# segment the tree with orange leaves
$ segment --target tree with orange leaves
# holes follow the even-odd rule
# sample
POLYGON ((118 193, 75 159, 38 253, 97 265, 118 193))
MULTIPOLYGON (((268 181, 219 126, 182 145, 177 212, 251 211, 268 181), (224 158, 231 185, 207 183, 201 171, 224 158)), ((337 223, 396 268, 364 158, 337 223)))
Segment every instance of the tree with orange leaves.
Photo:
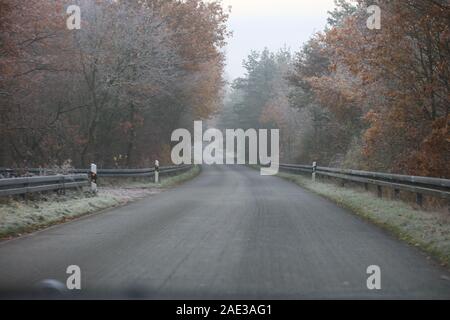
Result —
MULTIPOLYGON (((449 124, 450 36, 449 30, 450 7, 447 1, 427 1, 421 0, 399 1, 378 1, 382 14, 382 28, 378 30, 368 30, 366 23, 368 17, 367 8, 372 1, 340 1, 342 9, 334 12, 331 26, 315 39, 316 46, 320 48, 320 55, 328 60, 326 70, 317 69, 308 61, 294 73, 293 88, 306 88, 311 102, 331 114, 338 129, 347 128, 347 143, 342 146, 342 161, 339 165, 410 174, 444 177, 450 177, 449 167, 450 153, 448 128, 449 124), (309 69, 315 70, 313 74, 304 71, 309 69)), ((329 156, 318 160, 326 163, 330 161, 329 156)))

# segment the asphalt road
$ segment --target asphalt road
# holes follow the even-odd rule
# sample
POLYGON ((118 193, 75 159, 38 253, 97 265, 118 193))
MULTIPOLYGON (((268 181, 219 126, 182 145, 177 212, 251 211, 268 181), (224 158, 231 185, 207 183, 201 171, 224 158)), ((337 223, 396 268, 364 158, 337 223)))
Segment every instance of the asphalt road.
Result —
POLYGON ((4 295, 14 292, 31 292, 43 279, 55 279, 65 283, 67 265, 79 265, 82 273, 82 294, 92 297, 197 298, 249 298, 256 299, 275 298, 300 299, 323 298, 407 298, 450 298, 450 275, 418 250, 395 239, 387 233, 330 202, 277 177, 261 177, 258 171, 239 166, 204 167, 200 176, 182 186, 123 207, 58 226, 21 238, 0 243, 0 289, 4 295), (371 265, 380 265, 382 290, 368 291, 366 268, 371 265))

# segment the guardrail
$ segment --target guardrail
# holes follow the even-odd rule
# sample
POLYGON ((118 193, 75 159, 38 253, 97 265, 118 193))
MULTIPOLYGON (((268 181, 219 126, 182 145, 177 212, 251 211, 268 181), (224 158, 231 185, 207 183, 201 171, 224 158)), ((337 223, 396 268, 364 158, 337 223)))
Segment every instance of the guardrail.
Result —
POLYGON ((378 196, 382 198, 382 188, 387 187, 392 188, 395 192, 396 198, 399 194, 400 190, 416 193, 416 202, 422 206, 422 195, 424 194, 446 199, 450 199, 450 180, 437 178, 416 176, 412 176, 374 172, 342 169, 323 167, 312 165, 310 166, 306 165, 280 164, 280 170, 295 173, 309 173, 313 175, 313 180, 316 175, 326 176, 339 179, 342 181, 350 181, 364 184, 366 190, 368 190, 368 185, 376 185, 378 190, 378 196))
MULTIPOLYGON (((98 177, 144 177, 150 177, 154 176, 155 172, 155 168, 148 168, 146 169, 98 169, 97 172, 98 177)), ((0 168, 0 175, 3 175, 5 177, 15 177, 21 175, 18 173, 22 172, 26 175, 27 174, 34 176, 48 176, 59 175, 58 171, 52 169, 34 168, 24 169, 20 169, 0 168)), ((190 169, 193 166, 189 165, 182 165, 180 166, 170 166, 160 167, 159 170, 160 174, 168 174, 174 172, 179 172, 190 169)), ((70 169, 65 172, 68 174, 90 174, 90 169, 70 169)))
MULTIPOLYGON (((92 185, 89 175, 91 173, 89 169, 76 169, 68 170, 69 174, 65 175, 57 174, 54 170, 48 169, 34 169, 20 170, 29 174, 33 174, 37 176, 7 178, 0 179, 0 196, 6 196, 23 194, 48 191, 59 191, 63 192, 67 189, 80 188, 92 185), (43 176, 38 176, 40 174, 46 174, 43 176)), ((157 168, 137 169, 101 169, 97 170, 97 177, 121 178, 154 177, 157 171, 161 175, 169 175, 173 173, 180 173, 191 169, 192 165, 183 165, 179 166, 169 166, 157 168)), ((19 170, 15 169, 8 169, 0 168, 0 174, 4 175, 17 175, 19 170)))
POLYGON ((39 192, 50 191, 58 191, 63 192, 67 189, 80 188, 91 185, 87 174, 78 174, 76 175, 64 175, 42 176, 15 178, 0 179, 0 196, 7 196, 39 192))

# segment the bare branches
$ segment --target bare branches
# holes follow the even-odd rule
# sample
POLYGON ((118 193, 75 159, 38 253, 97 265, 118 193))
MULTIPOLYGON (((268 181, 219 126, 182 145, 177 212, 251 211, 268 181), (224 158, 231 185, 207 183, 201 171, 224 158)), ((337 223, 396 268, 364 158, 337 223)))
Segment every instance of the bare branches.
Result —
POLYGON ((46 1, 36 0, 19 1, 5 0, 0 5, 0 28, 6 28, 8 37, 0 38, 0 73, 0 97, 2 101, 2 111, 0 137, 11 140, 11 145, 0 147, 10 163, 24 160, 41 164, 48 162, 62 162, 70 158, 78 166, 84 166, 93 159, 100 165, 114 164, 114 158, 120 154, 127 156, 134 166, 151 164, 153 156, 167 150, 171 131, 184 118, 193 114, 207 118, 215 109, 222 84, 223 56, 220 51, 227 33, 225 26, 226 16, 217 3, 206 4, 199 0, 178 1, 174 0, 164 1, 154 0, 104 1, 78 0, 82 13, 82 29, 74 31, 66 30, 64 16, 65 0, 46 1), (1 15, 8 10, 8 18, 1 15))

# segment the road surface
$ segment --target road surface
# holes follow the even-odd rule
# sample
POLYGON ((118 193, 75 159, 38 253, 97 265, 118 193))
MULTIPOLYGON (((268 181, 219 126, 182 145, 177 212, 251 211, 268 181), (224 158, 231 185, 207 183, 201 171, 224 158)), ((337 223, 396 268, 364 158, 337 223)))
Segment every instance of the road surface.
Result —
POLYGON ((81 269, 82 293, 94 297, 195 298, 250 298, 254 299, 377 298, 450 298, 450 275, 416 249, 395 239, 386 232, 328 201, 278 177, 262 177, 258 171, 241 166, 214 166, 204 168, 200 176, 182 186, 123 207, 58 226, 21 238, 0 243, 0 289, 4 295, 13 292, 29 292, 45 279, 55 279, 65 284, 67 265, 78 265, 81 269), (368 291, 366 268, 371 265, 378 265, 381 269, 382 290, 368 291))

